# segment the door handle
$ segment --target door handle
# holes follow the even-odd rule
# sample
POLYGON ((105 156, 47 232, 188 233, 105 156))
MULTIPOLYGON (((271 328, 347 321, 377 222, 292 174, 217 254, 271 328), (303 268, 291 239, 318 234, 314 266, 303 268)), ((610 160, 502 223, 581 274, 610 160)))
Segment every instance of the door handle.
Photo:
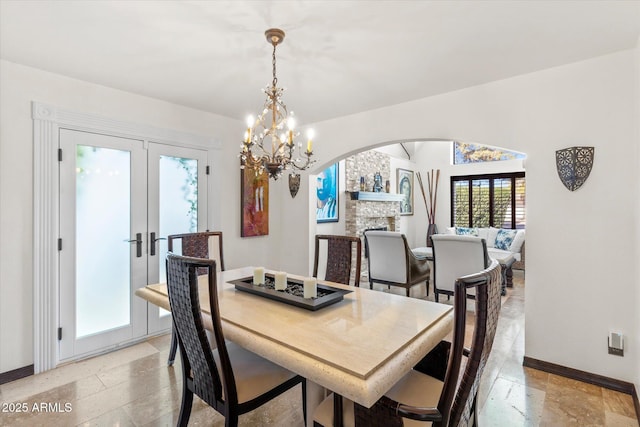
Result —
POLYGON ((125 242, 132 243, 136 242, 136 257, 142 257, 142 233, 136 233, 136 239, 132 240, 124 240, 125 242))
POLYGON ((163 237, 159 238, 156 238, 156 233, 151 231, 150 236, 150 256, 155 256, 156 254, 156 242, 160 240, 166 240, 168 239, 163 237))

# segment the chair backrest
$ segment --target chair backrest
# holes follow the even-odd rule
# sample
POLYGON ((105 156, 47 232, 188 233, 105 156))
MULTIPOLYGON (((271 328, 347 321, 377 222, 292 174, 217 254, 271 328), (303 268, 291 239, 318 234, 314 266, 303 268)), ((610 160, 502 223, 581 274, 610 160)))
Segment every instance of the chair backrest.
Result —
MULTIPOLYGON (((203 232, 187 233, 170 235, 167 237, 168 243, 168 251, 177 254, 189 257, 211 259, 216 260, 217 271, 224 271, 223 242, 222 232, 218 231, 207 231, 203 232)), ((203 274, 204 270, 200 269, 198 274, 203 274)))
MULTIPOLYGON (((365 229, 363 232, 363 234, 369 231, 388 231, 388 227, 386 226, 379 226, 381 227, 376 227, 365 229)), ((365 258, 368 258, 368 247, 365 240, 364 254, 365 258)))
POLYGON ((352 236, 332 235, 316 235, 315 240, 315 246, 314 267, 313 276, 318 278, 318 275, 324 276, 324 280, 332 281, 349 285, 352 272, 352 266, 355 266, 354 279, 354 285, 359 287, 361 268, 361 258, 362 246, 360 238, 352 236))
MULTIPOLYGON (((489 263, 489 259, 485 240, 481 238, 473 236, 440 234, 431 235, 433 244, 434 272, 434 284, 435 288, 453 292, 455 283, 458 278, 475 272, 481 271, 488 267, 489 263)), ((470 290, 470 294, 473 294, 474 290, 470 290)))
POLYGON ((181 256, 170 253, 167 256, 167 288, 174 326, 178 339, 182 359, 183 381, 192 380, 194 393, 216 409, 225 396, 228 403, 237 403, 237 390, 222 330, 218 302, 215 260, 181 256), (217 347, 221 368, 218 370, 203 323, 198 290, 198 276, 196 271, 201 268, 206 269, 213 334, 217 347))
POLYGON ((369 279, 381 280, 389 282, 404 283, 408 281, 409 261, 408 253, 410 250, 406 238, 402 233, 387 231, 367 231, 364 233, 365 239, 365 244, 368 248, 369 254, 368 262, 369 274, 369 279))
POLYGON ((449 426, 460 426, 477 425, 477 421, 471 422, 475 414, 474 407, 481 378, 494 341, 501 305, 501 293, 502 279, 501 268, 498 262, 493 260, 490 266, 479 273, 468 275, 460 278, 456 281, 455 300, 455 325, 454 340, 452 350, 452 360, 456 357, 458 352, 463 353, 467 304, 466 294, 473 288, 475 295, 475 319, 473 337, 467 362, 461 376, 456 375, 455 381, 452 377, 447 384, 446 378, 441 400, 448 398, 447 393, 452 394, 451 389, 457 387, 449 416, 449 426))

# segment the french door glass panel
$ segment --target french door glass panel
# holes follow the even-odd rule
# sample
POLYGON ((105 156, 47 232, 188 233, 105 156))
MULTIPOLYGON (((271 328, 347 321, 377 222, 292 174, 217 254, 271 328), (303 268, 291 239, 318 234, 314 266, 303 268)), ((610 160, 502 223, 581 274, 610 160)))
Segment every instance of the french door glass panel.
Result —
MULTIPOLYGON (((207 184, 206 175, 207 151, 157 144, 149 145, 149 206, 158 206, 158 209, 149 209, 149 232, 155 232, 157 241, 148 243, 154 245, 156 255, 149 257, 148 271, 149 283, 166 282, 166 265, 165 261, 168 248, 166 239, 168 235, 202 231, 206 229, 207 219, 207 184)), ((170 312, 149 304, 149 332, 153 333, 170 327, 170 312)), ((174 247, 174 251, 180 253, 179 248, 174 247)))
POLYGON ((93 334, 128 325, 131 319, 130 312, 130 280, 131 272, 128 247, 123 244, 123 238, 131 235, 131 223, 129 213, 131 209, 131 176, 130 171, 131 153, 127 151, 82 145, 77 145, 76 166, 76 338, 93 334))

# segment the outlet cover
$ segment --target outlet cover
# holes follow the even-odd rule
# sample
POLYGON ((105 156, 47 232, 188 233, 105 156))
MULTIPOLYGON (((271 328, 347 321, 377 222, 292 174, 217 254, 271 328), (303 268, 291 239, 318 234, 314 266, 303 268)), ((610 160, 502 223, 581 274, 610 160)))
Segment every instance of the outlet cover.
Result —
POLYGON ((611 332, 608 338, 608 353, 614 355, 624 357, 624 342, 623 335, 618 333, 611 332))

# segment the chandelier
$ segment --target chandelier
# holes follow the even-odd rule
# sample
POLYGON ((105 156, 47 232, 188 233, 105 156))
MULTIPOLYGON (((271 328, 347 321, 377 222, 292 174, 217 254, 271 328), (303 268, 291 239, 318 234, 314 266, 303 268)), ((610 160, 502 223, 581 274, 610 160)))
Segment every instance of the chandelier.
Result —
POLYGON ((285 34, 282 30, 273 28, 264 32, 268 42, 273 45, 272 62, 273 78, 272 83, 262 90, 266 95, 264 108, 260 115, 255 119, 250 115, 247 120, 247 126, 240 154, 242 169, 248 168, 254 170, 256 174, 260 174, 266 170, 271 178, 277 180, 285 169, 305 170, 310 167, 316 160, 311 160, 313 131, 309 129, 306 149, 303 153, 302 142, 296 142, 296 138, 301 134, 295 130, 295 121, 293 112, 288 112, 286 105, 282 101, 283 88, 277 87, 276 66, 276 46, 283 41, 285 34))

